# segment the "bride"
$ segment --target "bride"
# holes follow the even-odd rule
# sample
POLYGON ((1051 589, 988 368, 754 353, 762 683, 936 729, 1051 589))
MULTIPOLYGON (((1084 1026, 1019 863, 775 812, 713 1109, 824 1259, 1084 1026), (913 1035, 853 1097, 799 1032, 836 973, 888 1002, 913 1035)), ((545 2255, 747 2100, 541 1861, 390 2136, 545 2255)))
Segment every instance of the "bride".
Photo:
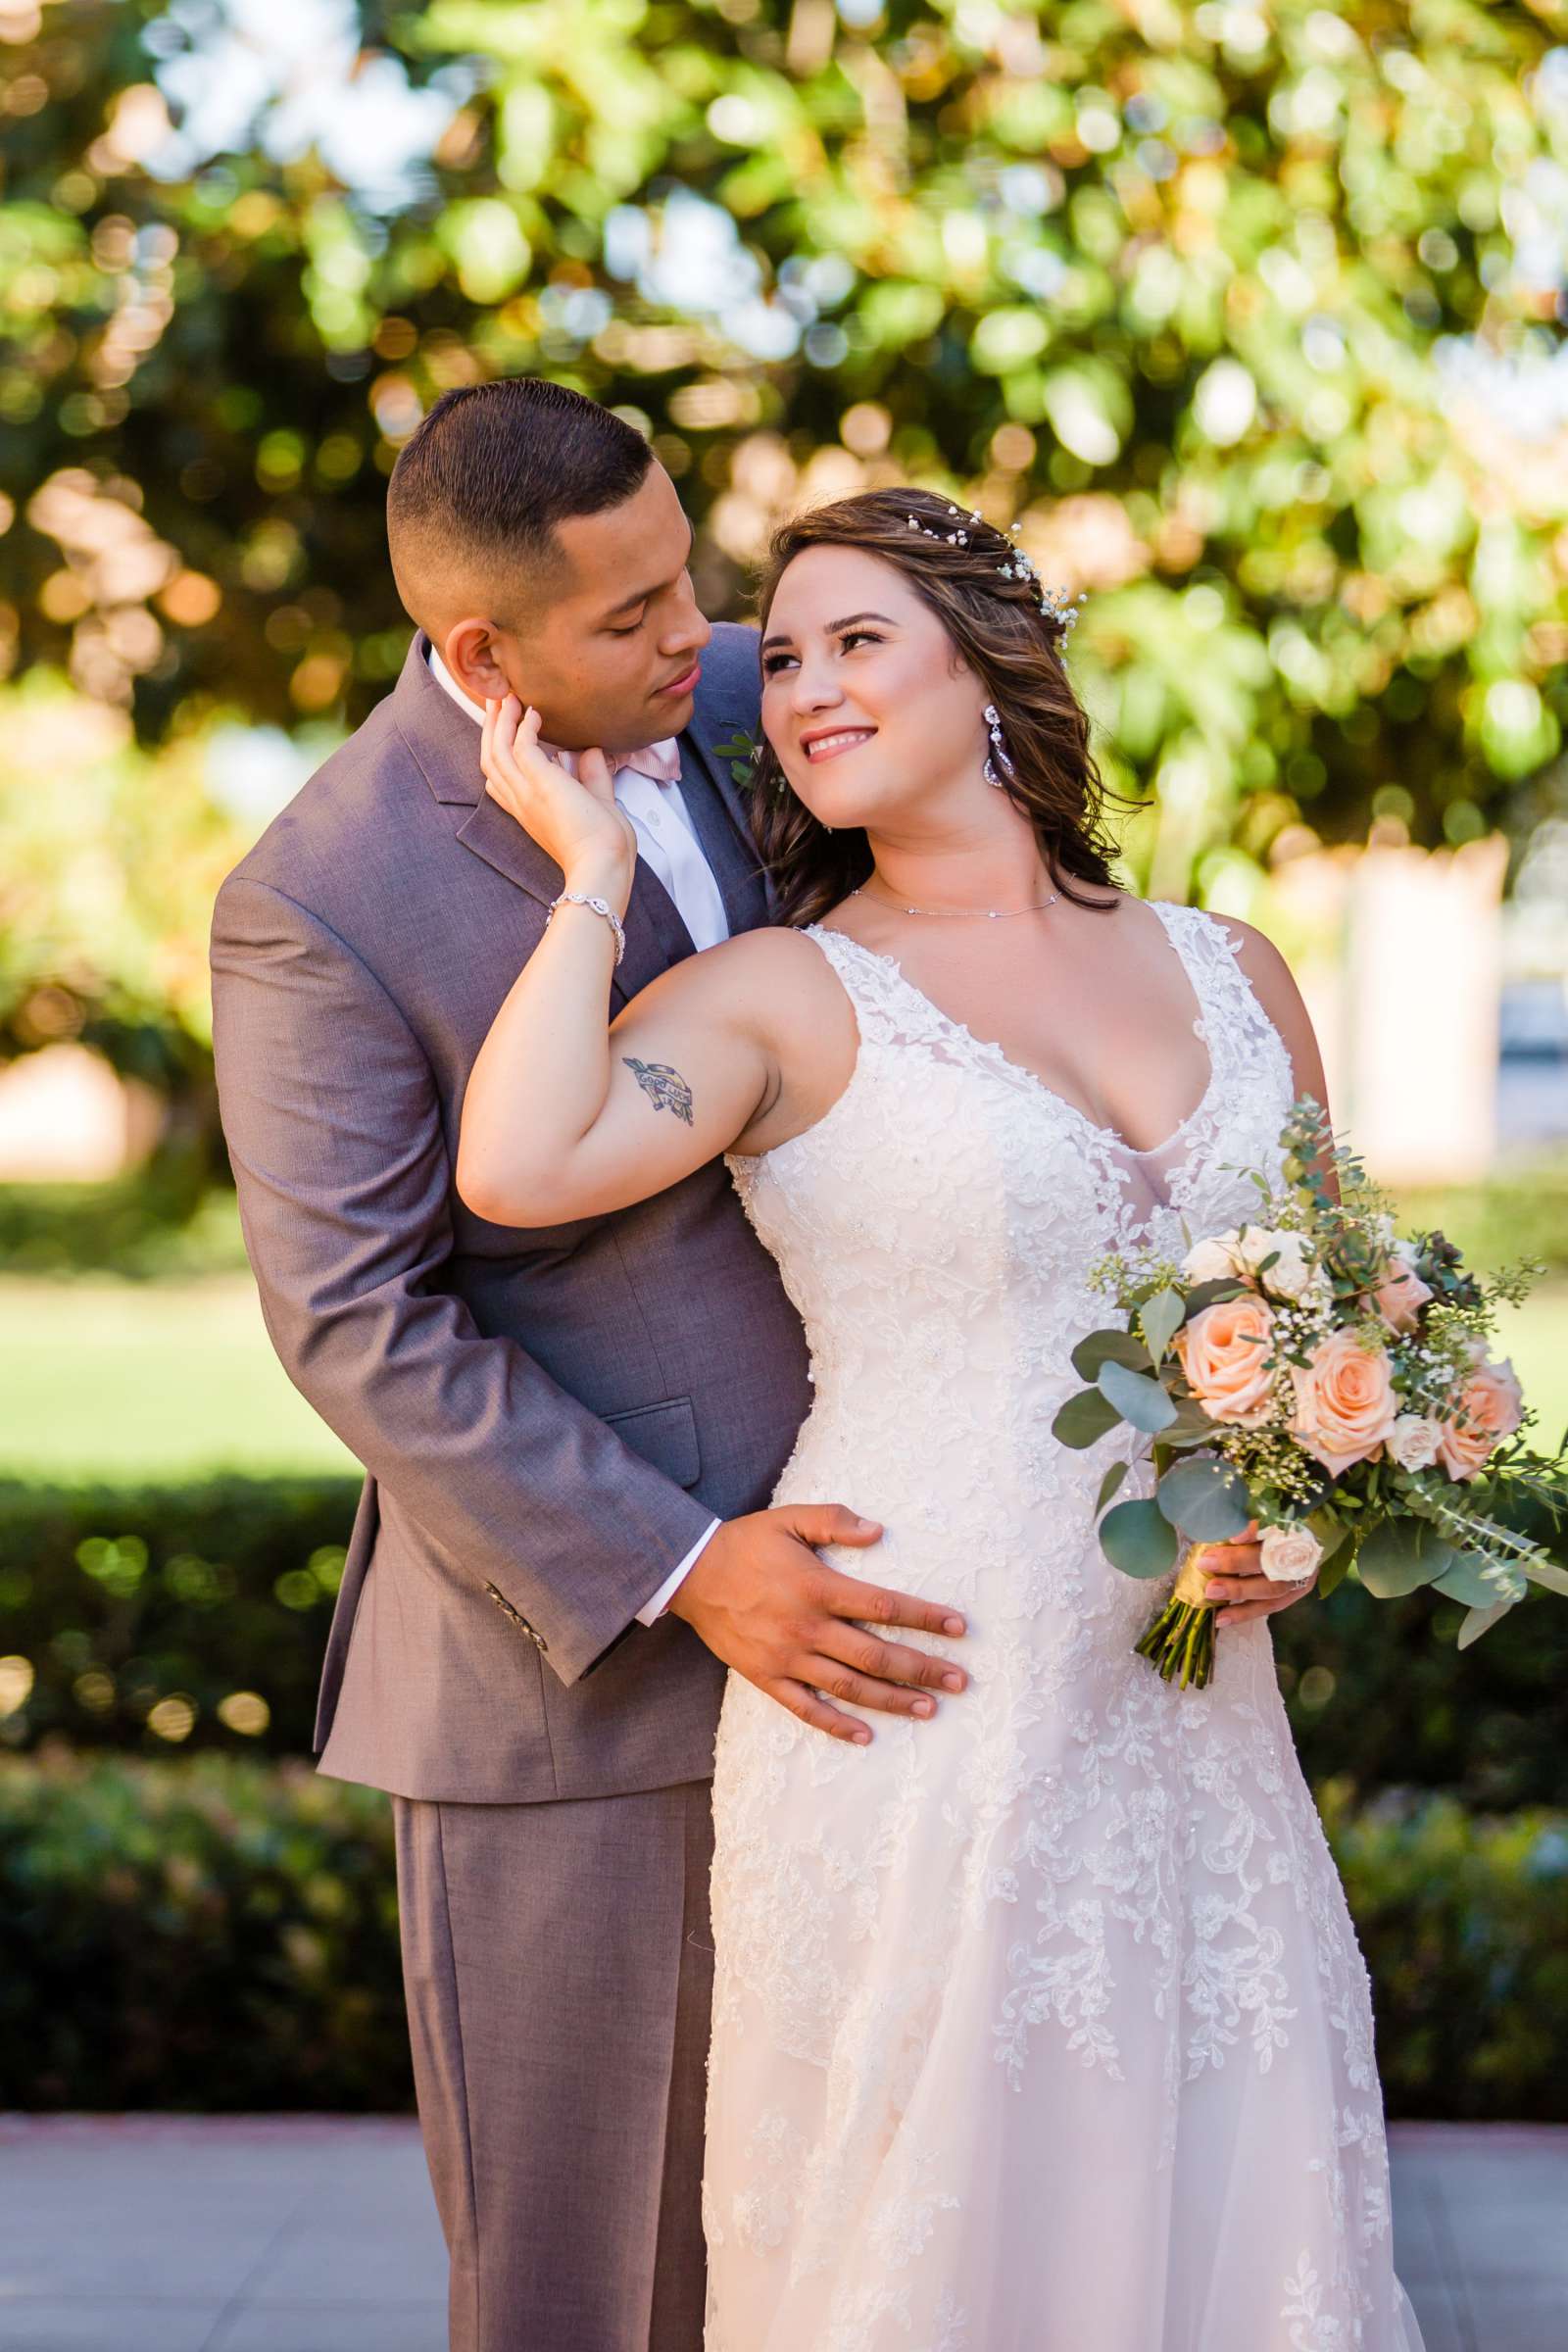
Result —
MULTIPOLYGON (((606 1213, 659 1192, 720 1152, 806 1324, 816 1396, 774 1501, 842 1493, 882 1525, 889 1576, 965 1610, 967 1690, 872 1719, 841 1666, 818 1689, 729 1678, 715 1753, 714 1995, 704 2203, 712 2352, 1418 2352, 1418 2328, 1392 2268, 1387 2166, 1366 1971, 1282 1709, 1262 1604, 1226 1579, 1215 1680, 1204 1693, 1171 1690, 1131 1649, 1153 1596, 1104 1564, 1095 1533, 1095 1494, 1123 1433, 1070 1453, 1050 1435, 1075 1341, 1103 1315, 1087 1276, 1108 1250, 1137 1241, 1169 1250, 1242 1220, 1294 1097, 1324 1092, 1306 1015, 1278 956, 1244 926, 1128 897, 1110 884, 1086 724, 1060 662, 1067 620, 1006 537, 930 494, 879 489, 808 514, 780 533, 762 606, 763 735, 755 822, 782 918, 672 967, 608 1025, 607 995, 637 849, 601 758, 584 754, 577 782, 538 750, 536 715, 492 706, 482 755, 490 790, 564 869, 564 899, 481 1050, 465 1104, 457 1182, 480 1214, 524 1227, 606 1213)), ((675 1605, 701 1611, 701 1561, 675 1605)))

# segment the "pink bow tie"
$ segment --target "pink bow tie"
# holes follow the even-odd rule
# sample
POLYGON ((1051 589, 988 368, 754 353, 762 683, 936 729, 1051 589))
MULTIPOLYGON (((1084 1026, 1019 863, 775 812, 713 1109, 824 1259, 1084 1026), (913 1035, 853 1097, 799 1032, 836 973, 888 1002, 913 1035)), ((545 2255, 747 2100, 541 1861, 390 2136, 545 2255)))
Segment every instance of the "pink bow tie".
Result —
MULTIPOLYGON (((668 739, 663 743, 610 756, 612 774, 627 767, 664 786, 678 783, 682 766, 676 739, 668 739)), ((547 744, 541 744, 541 749, 567 768, 575 777, 577 755, 547 744)))

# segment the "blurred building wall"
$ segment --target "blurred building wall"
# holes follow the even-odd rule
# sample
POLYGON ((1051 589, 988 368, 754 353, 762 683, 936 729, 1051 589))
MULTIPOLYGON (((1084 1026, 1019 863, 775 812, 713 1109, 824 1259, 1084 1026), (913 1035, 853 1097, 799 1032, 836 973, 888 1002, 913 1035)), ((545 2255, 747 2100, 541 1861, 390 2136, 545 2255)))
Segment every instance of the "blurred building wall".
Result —
POLYGON ((1396 1185, 1461 1183, 1481 1179, 1494 1157, 1501 961, 1500 898, 1507 858, 1505 841, 1494 834, 1448 853, 1379 844, 1358 852, 1320 852, 1294 858, 1275 875, 1272 887, 1291 929, 1307 943, 1292 956, 1323 1049, 1335 1122, 1378 1179, 1396 1185))

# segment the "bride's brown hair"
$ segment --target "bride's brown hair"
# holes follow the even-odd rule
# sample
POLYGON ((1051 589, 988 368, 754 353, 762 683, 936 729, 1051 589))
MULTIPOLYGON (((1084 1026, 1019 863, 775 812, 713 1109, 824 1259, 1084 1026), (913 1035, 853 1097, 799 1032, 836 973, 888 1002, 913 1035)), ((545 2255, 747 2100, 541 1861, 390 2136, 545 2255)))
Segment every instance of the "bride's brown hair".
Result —
MULTIPOLYGON (((1112 847, 1103 828, 1107 793, 1090 750, 1088 721, 1066 677, 1060 659, 1069 623, 1064 613, 1042 602, 1040 587, 1009 537, 931 492, 891 488, 867 491, 799 515, 775 532, 759 599, 762 633, 784 571, 799 555, 815 546, 853 548, 890 562, 941 622, 957 656, 979 679, 998 713, 1014 772, 1003 780, 1014 804, 1030 819, 1048 871, 1062 896, 1089 906, 1104 905, 1073 885, 1110 886, 1112 847)), ((872 858, 863 829, 826 829, 795 795, 764 737, 752 768, 752 829, 774 889, 776 919, 795 927, 818 919, 871 875, 872 858)))

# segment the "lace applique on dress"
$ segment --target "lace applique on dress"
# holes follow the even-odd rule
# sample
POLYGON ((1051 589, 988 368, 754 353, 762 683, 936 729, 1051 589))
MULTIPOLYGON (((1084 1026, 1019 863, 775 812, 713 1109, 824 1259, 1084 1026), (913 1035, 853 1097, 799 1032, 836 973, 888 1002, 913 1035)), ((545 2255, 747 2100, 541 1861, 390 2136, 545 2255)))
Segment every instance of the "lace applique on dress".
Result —
POLYGON ((1289 1737, 1265 1625, 1227 1630, 1209 1690, 1172 1693, 1130 1649, 1156 1594, 1107 1567, 1093 1530, 1095 1494, 1125 1431, 1079 1454, 1051 1438, 1075 1341, 1103 1314, 1085 1278, 1096 1258, 1138 1236, 1169 1249, 1240 1220, 1253 1198, 1243 1168, 1272 1165, 1293 1091, 1289 1061, 1219 922, 1188 908, 1156 909, 1192 985, 1210 1070, 1201 1102, 1156 1153, 1137 1153, 931 1004, 889 959, 820 925, 809 930, 853 1000, 860 1045, 849 1087, 817 1126, 764 1156, 731 1158, 739 1194, 807 1325, 815 1397, 775 1499, 841 1501, 884 1523, 882 1544, 837 1560, 850 1573, 958 1604, 971 1631, 951 1648, 972 1680, 929 1724, 875 1715, 869 1749, 830 1741, 732 1676, 715 1754, 714 2008, 705 2205, 710 2251, 709 2352, 1037 2352, 1062 2344, 1099 2352, 1419 2352, 1391 2266, 1386 2165, 1366 1978, 1340 1884, 1289 1737))

